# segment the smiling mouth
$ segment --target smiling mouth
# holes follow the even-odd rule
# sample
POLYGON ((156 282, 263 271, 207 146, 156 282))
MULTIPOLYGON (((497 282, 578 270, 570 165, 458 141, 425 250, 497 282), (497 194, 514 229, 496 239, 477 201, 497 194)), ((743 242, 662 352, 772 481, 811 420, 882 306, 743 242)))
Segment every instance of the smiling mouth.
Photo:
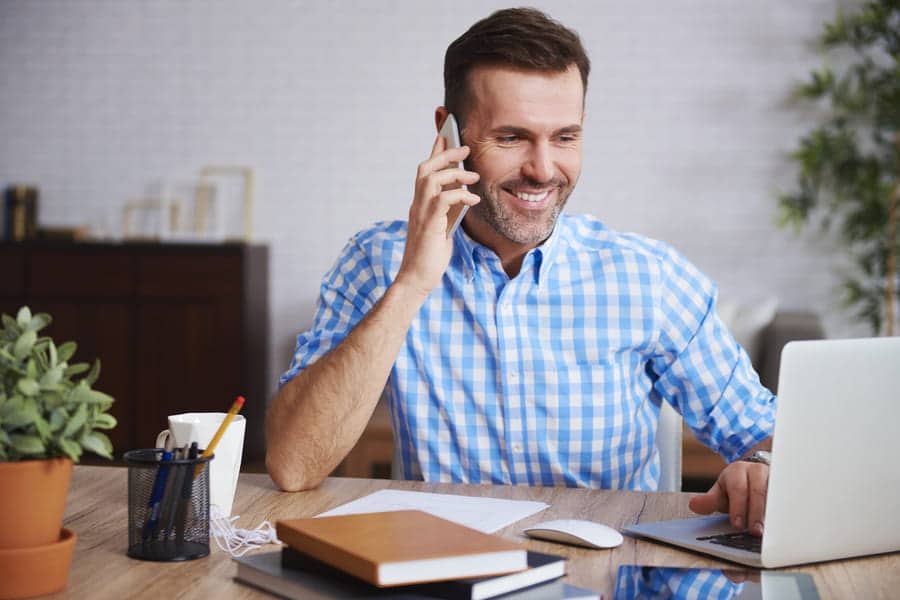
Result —
POLYGON ((527 202, 532 203, 538 203, 546 199, 549 194, 550 194, 551 190, 544 190, 544 191, 537 193, 516 192, 515 195, 520 199, 527 202))
POLYGON ((545 190, 528 192, 511 189, 505 189, 506 192, 514 196, 519 200, 525 203, 533 205, 539 205, 548 200, 548 199, 556 188, 543 189, 545 190))

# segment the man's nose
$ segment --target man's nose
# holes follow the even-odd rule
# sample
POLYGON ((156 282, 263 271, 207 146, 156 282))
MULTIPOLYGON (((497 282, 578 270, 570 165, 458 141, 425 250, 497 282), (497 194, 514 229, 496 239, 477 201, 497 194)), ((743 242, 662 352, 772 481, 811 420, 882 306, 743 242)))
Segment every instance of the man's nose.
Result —
POLYGON ((532 144, 525 162, 522 169, 523 175, 537 182, 543 183, 551 180, 554 176, 554 170, 551 150, 547 142, 538 141, 532 144))

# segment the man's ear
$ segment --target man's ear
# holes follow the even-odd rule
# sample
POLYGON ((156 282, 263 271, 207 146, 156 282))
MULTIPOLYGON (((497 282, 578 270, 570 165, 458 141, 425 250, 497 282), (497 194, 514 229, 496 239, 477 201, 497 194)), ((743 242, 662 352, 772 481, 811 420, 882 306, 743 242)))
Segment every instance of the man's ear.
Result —
POLYGON ((435 110, 435 121, 436 129, 439 133, 447 118, 450 113, 444 106, 438 106, 435 110))

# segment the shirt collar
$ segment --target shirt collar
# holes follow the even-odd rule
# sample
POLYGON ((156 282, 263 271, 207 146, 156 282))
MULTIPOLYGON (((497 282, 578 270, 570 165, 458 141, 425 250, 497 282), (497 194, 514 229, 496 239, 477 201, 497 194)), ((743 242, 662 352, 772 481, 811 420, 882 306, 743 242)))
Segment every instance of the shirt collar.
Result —
MULTIPOLYGON (((528 252, 523 262, 523 268, 529 268, 529 263, 533 263, 534 282, 540 288, 547 278, 558 253, 563 226, 560 222, 562 215, 558 219, 550 236, 539 246, 528 252)), ((475 253, 481 249, 492 252, 490 249, 472 239, 460 225, 454 233, 454 244, 455 252, 461 262, 464 275, 467 281, 471 281, 476 273, 475 253)))

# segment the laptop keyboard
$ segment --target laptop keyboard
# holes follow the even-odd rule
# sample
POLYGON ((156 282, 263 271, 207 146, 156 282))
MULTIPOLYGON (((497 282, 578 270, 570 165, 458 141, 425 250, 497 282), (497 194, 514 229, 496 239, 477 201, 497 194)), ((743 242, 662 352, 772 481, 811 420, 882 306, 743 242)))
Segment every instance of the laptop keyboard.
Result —
POLYGON ((747 532, 740 532, 736 533, 728 533, 708 536, 698 537, 697 540, 704 541, 756 553, 761 553, 761 548, 762 538, 754 536, 747 532))

